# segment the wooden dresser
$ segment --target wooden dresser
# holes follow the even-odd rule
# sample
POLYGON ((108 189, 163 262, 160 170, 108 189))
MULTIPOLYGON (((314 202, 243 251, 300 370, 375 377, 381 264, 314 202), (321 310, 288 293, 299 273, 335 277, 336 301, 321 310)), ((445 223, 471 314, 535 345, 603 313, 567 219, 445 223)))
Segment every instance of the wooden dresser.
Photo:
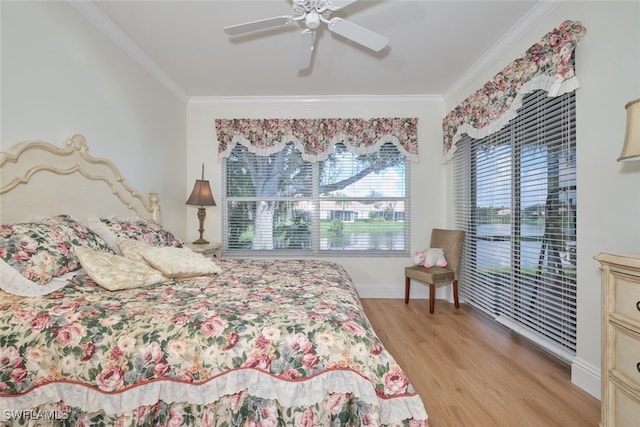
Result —
POLYGON ((600 253, 594 258, 601 263, 602 281, 602 366, 601 371, 602 399, 601 427, 635 427, 640 426, 640 256, 629 256, 600 253))

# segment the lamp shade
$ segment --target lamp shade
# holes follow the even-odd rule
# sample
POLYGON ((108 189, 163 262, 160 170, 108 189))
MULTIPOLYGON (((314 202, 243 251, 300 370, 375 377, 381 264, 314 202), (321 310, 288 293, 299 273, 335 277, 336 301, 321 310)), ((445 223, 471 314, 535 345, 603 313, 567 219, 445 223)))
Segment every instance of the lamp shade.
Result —
POLYGON ((194 187, 191 194, 186 202, 187 205, 202 206, 216 206, 216 204, 211 191, 210 185, 208 180, 196 180, 194 187))
POLYGON ((636 99, 626 104, 627 116, 625 137, 623 149, 618 161, 635 160, 640 160, 640 99, 636 99))

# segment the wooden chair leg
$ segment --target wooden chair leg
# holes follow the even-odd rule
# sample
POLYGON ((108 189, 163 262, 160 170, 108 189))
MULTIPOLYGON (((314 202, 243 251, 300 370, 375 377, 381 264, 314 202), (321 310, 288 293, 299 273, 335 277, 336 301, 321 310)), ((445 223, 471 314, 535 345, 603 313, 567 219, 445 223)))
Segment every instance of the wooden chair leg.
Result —
POLYGON ((407 303, 408 305, 410 293, 410 288, 411 280, 409 277, 405 277, 405 297, 404 301, 406 305, 407 303))
POLYGON ((459 281, 455 280, 453 282, 453 292, 455 308, 458 309, 459 307, 458 287, 458 282, 459 281))
POLYGON ((430 314, 433 314, 434 312, 435 296, 435 285, 433 284, 429 284, 429 298, 430 310, 430 314))

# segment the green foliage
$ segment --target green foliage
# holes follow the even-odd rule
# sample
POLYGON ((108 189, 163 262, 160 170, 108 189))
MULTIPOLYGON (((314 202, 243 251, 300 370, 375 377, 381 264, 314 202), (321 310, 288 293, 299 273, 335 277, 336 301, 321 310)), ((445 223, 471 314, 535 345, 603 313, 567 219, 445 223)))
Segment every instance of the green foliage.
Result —
POLYGON ((369 212, 368 219, 371 222, 384 222, 386 221, 385 217, 378 212, 371 211, 373 212, 369 212))
POLYGON ((240 243, 249 244, 253 241, 254 231, 253 225, 250 225, 247 229, 243 231, 238 239, 240 243))
POLYGON ((310 246, 310 220, 307 214, 299 213, 289 220, 281 222, 276 225, 274 238, 275 242, 275 247, 278 249, 308 249, 310 246))
POLYGON ((344 223, 343 221, 338 219, 333 219, 335 220, 331 220, 328 229, 328 231, 333 233, 336 235, 341 236, 343 233, 344 227, 344 223))

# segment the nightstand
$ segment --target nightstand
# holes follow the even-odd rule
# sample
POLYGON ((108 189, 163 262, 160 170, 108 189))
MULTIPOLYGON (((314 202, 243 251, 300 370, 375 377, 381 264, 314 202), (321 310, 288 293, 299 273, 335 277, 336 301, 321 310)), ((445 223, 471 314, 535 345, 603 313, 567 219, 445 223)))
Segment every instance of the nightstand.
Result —
POLYGON ((215 243, 202 244, 186 243, 186 246, 195 252, 200 253, 206 256, 213 257, 220 259, 222 256, 222 243, 215 243))

